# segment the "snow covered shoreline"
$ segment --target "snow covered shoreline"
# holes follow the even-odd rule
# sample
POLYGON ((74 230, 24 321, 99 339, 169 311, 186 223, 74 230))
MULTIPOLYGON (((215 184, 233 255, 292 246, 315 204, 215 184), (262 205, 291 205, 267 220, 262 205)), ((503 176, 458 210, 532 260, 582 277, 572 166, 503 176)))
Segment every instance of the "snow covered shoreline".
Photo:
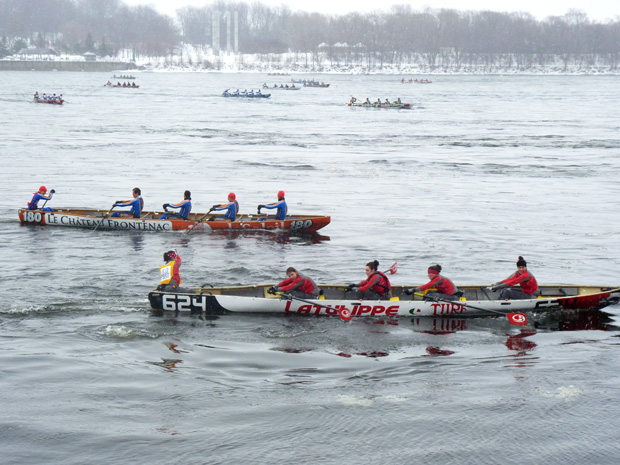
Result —
MULTIPOLYGON (((84 64, 79 70, 88 71, 104 70, 107 64, 117 66, 124 62, 128 71, 167 72, 271 73, 296 74, 341 74, 364 75, 368 74, 409 76, 422 75, 594 75, 615 76, 620 75, 620 67, 608 57, 575 55, 571 56, 549 55, 534 56, 511 54, 492 56, 471 56, 466 59, 447 53, 432 57, 433 65, 428 65, 429 55, 419 54, 409 59, 409 63, 390 64, 365 56, 358 56, 345 58, 331 56, 326 52, 317 53, 247 54, 222 52, 215 55, 211 49, 185 44, 170 55, 162 57, 136 56, 132 50, 123 50, 114 57, 98 57, 97 61, 88 63, 80 55, 62 55, 44 62, 46 66, 38 70, 51 70, 55 65, 84 64)), ((34 62, 8 58, 0 60, 0 70, 10 70, 37 69, 27 65, 34 62)), ((76 66, 58 66, 57 70, 73 71, 76 66)))

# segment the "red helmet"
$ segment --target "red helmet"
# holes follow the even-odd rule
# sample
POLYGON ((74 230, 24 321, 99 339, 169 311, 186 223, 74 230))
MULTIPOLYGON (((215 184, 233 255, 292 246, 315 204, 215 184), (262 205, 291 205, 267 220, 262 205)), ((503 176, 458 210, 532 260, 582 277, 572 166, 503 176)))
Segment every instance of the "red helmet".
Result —
POLYGON ((44 186, 40 186, 39 191, 40 192, 45 193, 47 192, 47 188, 44 186))
POLYGON ((280 198, 284 198, 285 196, 284 190, 283 192, 282 190, 278 192, 277 197, 280 198))
POLYGON ((233 193, 229 193, 228 195, 228 199, 236 200, 236 195, 233 193))

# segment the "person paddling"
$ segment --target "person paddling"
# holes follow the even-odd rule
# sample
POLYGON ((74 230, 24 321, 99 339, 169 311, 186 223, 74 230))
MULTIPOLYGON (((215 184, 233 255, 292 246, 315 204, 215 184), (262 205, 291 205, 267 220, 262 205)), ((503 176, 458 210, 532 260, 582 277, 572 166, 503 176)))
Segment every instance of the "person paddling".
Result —
POLYGON ((156 290, 170 292, 180 292, 187 293, 188 289, 183 289, 179 287, 182 282, 179 272, 182 260, 180 256, 174 251, 168 251, 163 254, 164 265, 160 267, 161 280, 156 290))
POLYGON ((163 208, 167 211, 158 219, 164 219, 179 218, 187 221, 189 214, 191 210, 191 193, 188 189, 184 193, 184 200, 176 204, 168 204, 170 203, 163 204, 163 208), (179 209, 179 212, 168 212, 167 208, 179 209))
POLYGON ((521 255, 516 263, 517 267, 517 271, 506 279, 497 283, 491 284, 491 290, 494 291, 501 290, 499 298, 502 300, 512 300, 535 299, 540 295, 536 279, 527 269, 527 263, 521 255), (517 285, 521 286, 521 290, 509 289, 510 286, 515 286, 517 285))
POLYGON ((110 217, 129 217, 140 218, 143 207, 143 200, 141 196, 141 190, 137 187, 132 190, 132 195, 135 200, 127 200, 125 201, 121 200, 115 202, 114 206, 125 207, 131 207, 129 211, 121 211, 113 213, 110 217))
POLYGON ((442 269, 441 265, 437 264, 429 267, 427 271, 429 282, 406 292, 406 294, 411 294, 415 292, 427 290, 432 288, 436 288, 436 291, 431 291, 426 293, 426 296, 439 299, 440 300, 458 300, 459 296, 461 293, 451 280, 445 277, 440 274, 442 269))
POLYGON ((53 209, 49 207, 41 208, 38 207, 38 202, 41 200, 45 200, 46 202, 51 199, 56 190, 53 189, 51 190, 49 196, 46 196, 47 190, 46 186, 40 186, 38 192, 33 193, 33 196, 31 200, 28 204, 28 210, 39 210, 47 212, 53 212, 53 209))
POLYGON ((261 214, 261 208, 272 209, 276 209, 276 213, 275 218, 277 220, 284 220, 286 216, 288 211, 287 206, 285 199, 285 194, 282 190, 277 193, 278 202, 273 203, 264 205, 262 204, 257 206, 257 214, 261 214))
POLYGON ((387 276, 382 272, 378 270, 379 263, 376 259, 374 261, 367 263, 365 268, 367 279, 359 284, 350 284, 349 288, 353 289, 357 288, 356 295, 358 299, 377 300, 389 300, 391 296, 391 285, 387 276))
POLYGON ((280 292, 288 294, 298 298, 307 299, 315 299, 319 298, 320 291, 316 283, 310 278, 299 272, 294 267, 289 267, 286 271, 288 278, 280 283, 276 286, 269 288, 268 293, 273 294, 280 292))
POLYGON ((214 211, 219 211, 226 210, 225 215, 216 215, 209 219, 209 221, 220 220, 224 220, 235 221, 239 209, 239 205, 236 199, 236 195, 233 193, 229 193, 228 198, 228 203, 221 205, 213 205, 209 212, 214 211))

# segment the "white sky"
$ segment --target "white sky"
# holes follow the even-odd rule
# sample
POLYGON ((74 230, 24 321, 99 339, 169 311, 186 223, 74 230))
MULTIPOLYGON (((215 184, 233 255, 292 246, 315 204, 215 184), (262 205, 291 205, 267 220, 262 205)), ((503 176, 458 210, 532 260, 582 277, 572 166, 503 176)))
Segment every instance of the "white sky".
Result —
MULTIPOLYGON (((340 15, 355 11, 362 13, 366 13, 374 11, 388 11, 393 4, 409 4, 415 10, 421 10, 428 6, 434 9, 447 8, 459 10, 487 10, 505 12, 528 12, 540 20, 550 16, 562 16, 571 8, 582 10, 588 15, 589 19, 599 21, 620 17, 620 2, 609 0, 473 0, 466 1, 460 0, 411 0, 407 1, 389 0, 381 2, 342 0, 257 0, 262 4, 273 6, 287 5, 292 11, 301 10, 311 12, 340 15)), ((132 6, 142 4, 153 6, 160 12, 174 17, 177 9, 183 6, 187 5, 200 7, 214 2, 207 0, 122 0, 127 4, 132 6)), ((246 0, 245 3, 250 4, 256 0, 246 0)))

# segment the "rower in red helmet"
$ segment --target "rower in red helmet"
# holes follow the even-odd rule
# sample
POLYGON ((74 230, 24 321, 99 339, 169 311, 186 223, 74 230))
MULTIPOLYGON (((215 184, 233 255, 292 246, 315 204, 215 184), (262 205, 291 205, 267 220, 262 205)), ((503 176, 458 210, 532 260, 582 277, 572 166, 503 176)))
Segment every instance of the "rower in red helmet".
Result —
POLYGON ((41 208, 38 207, 38 202, 41 200, 45 200, 45 202, 51 199, 56 190, 52 189, 49 196, 46 196, 47 190, 46 186, 40 186, 38 192, 33 193, 33 196, 31 200, 28 204, 28 210, 39 210, 49 212, 53 212, 53 209, 49 207, 41 208))
POLYGON ((271 209, 276 209, 276 213, 275 218, 277 220, 284 220, 286 216, 288 211, 287 206, 285 199, 285 195, 284 191, 280 190, 277 194, 278 201, 274 203, 257 205, 257 212, 260 216, 262 208, 271 209))
POLYGON ((209 212, 214 211, 219 211, 226 210, 225 215, 215 215, 210 218, 209 221, 220 220, 224 220, 235 221, 237 215, 239 210, 239 205, 236 199, 236 195, 233 193, 228 193, 228 203, 220 205, 218 204, 212 206, 209 212))

